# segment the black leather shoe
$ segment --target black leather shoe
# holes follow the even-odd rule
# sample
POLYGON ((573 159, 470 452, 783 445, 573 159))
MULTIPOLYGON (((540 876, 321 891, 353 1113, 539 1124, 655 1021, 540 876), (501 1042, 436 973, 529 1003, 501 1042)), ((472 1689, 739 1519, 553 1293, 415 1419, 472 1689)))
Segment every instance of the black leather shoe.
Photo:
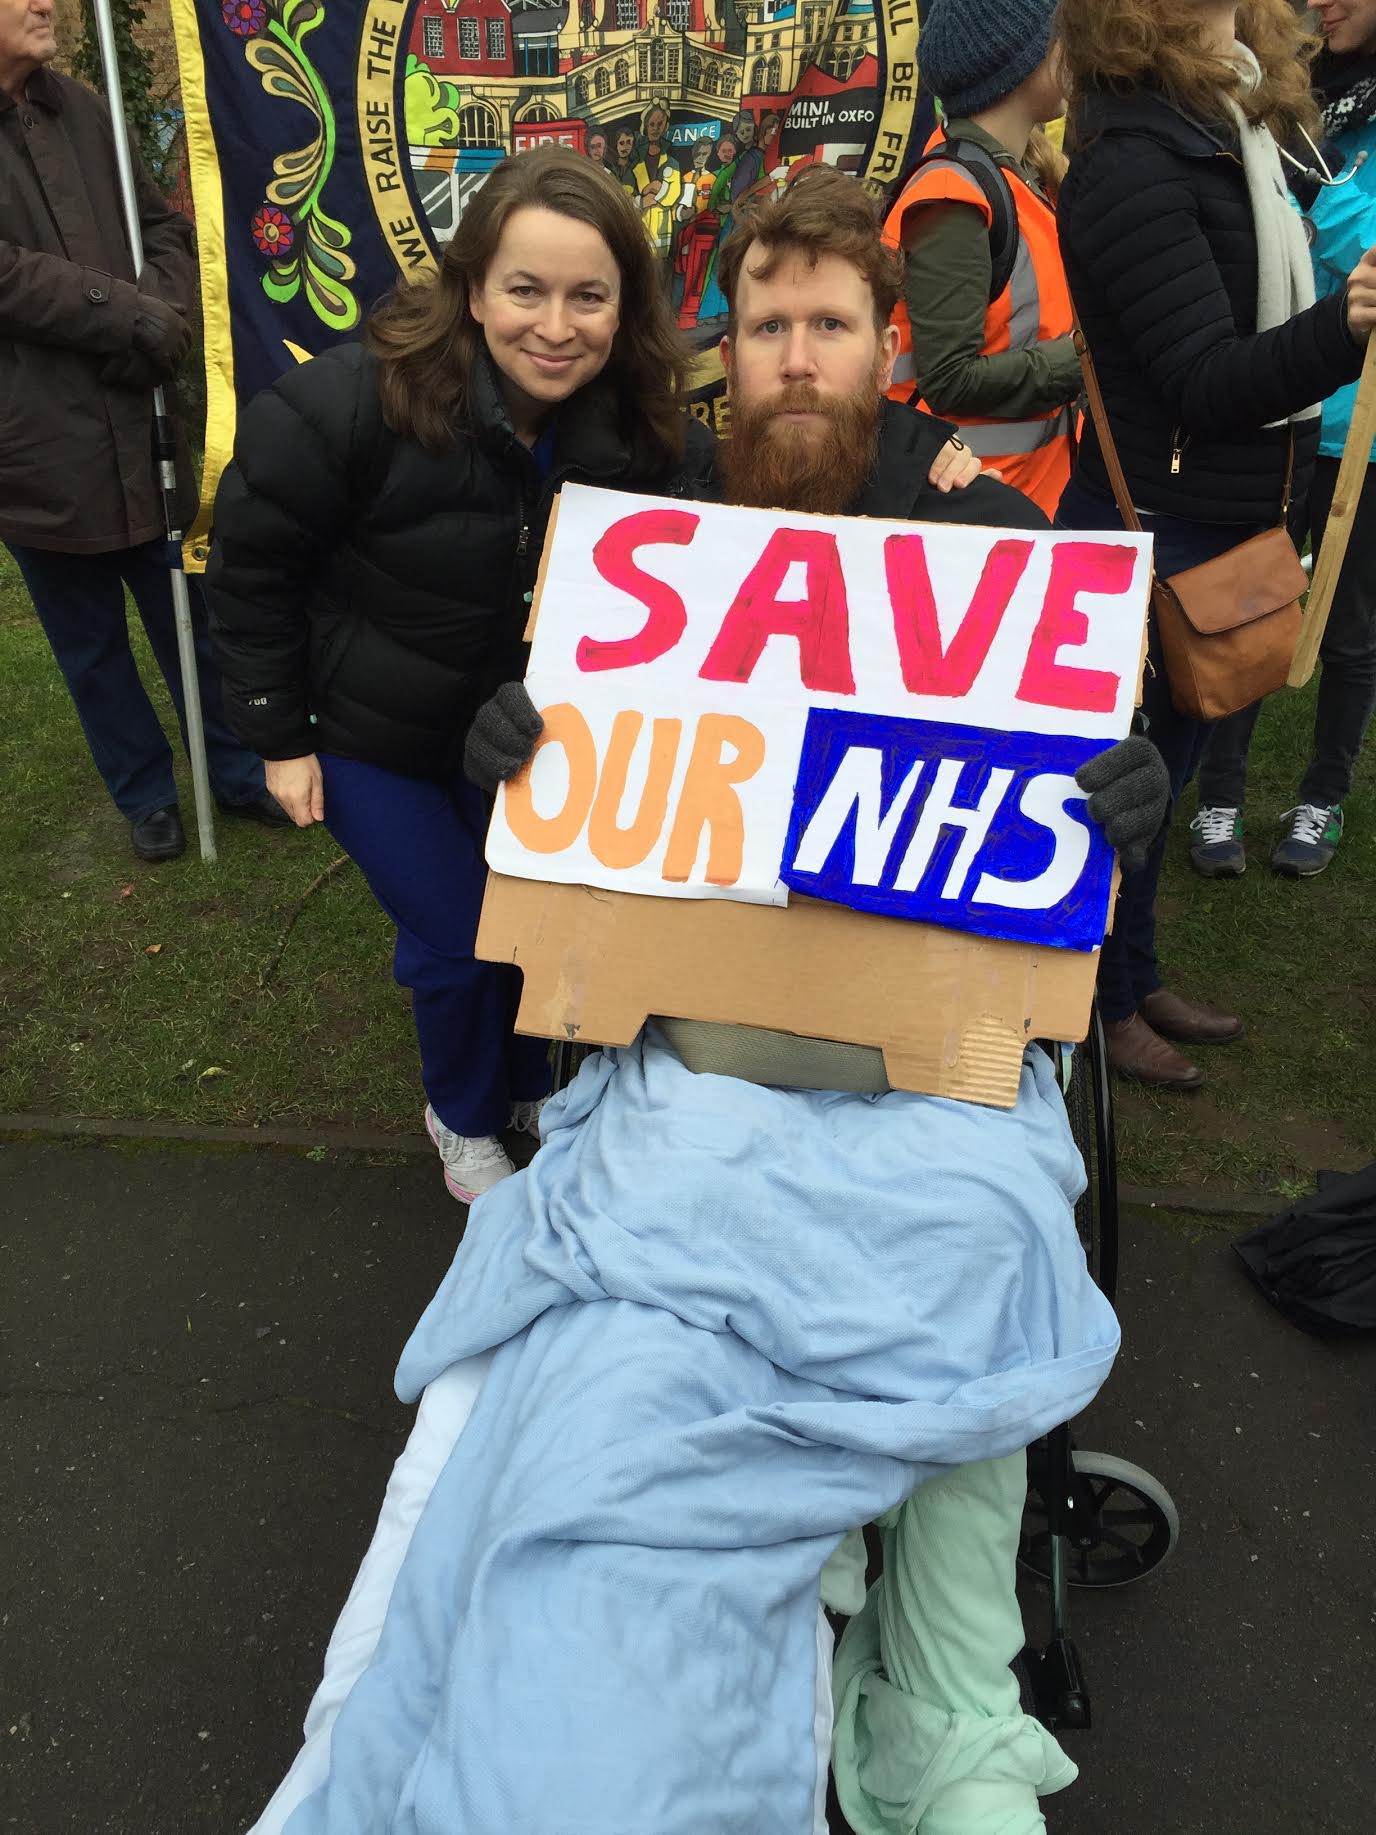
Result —
POLYGON ((292 826, 291 818, 271 794, 265 790, 249 801, 230 804, 221 802, 218 806, 226 815, 246 818, 267 826, 292 826))
POLYGON ((184 853, 186 846, 185 835, 177 806, 173 805, 154 812, 140 821, 131 825, 131 838, 134 853, 140 858, 149 861, 159 861, 177 858, 184 853))

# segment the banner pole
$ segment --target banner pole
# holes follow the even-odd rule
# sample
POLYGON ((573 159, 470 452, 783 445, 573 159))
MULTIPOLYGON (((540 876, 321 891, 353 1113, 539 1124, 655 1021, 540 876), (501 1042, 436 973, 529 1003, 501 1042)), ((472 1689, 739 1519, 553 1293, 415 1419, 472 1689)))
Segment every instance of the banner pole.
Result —
MULTIPOLYGON (((182 532, 176 517, 175 433, 167 409, 165 391, 160 384, 153 389, 154 428, 153 449, 162 497, 186 725, 187 750, 190 756, 201 858, 207 865, 217 859, 201 703, 190 608, 189 588, 182 563, 182 532)), ((142 276, 144 256, 139 213, 109 0, 92 0, 127 232, 135 274, 142 276)))

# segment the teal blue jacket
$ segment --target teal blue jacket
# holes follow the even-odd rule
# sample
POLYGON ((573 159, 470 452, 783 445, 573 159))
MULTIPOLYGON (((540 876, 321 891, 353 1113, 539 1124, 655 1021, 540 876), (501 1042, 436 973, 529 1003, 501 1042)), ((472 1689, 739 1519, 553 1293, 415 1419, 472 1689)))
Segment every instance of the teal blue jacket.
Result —
MULTIPOLYGON (((1318 297, 1342 292, 1349 275, 1367 249, 1376 243, 1376 120, 1346 132, 1329 143, 1330 163, 1338 177, 1350 172, 1360 153, 1367 157, 1349 183, 1324 187, 1306 214, 1315 232, 1312 252, 1318 297), (1334 147, 1342 155, 1341 173, 1330 154, 1334 147)), ((1331 458, 1341 457, 1355 405, 1357 385, 1353 382, 1337 390, 1323 403, 1320 453, 1331 458)), ((1371 458, 1376 463, 1376 445, 1371 458)))

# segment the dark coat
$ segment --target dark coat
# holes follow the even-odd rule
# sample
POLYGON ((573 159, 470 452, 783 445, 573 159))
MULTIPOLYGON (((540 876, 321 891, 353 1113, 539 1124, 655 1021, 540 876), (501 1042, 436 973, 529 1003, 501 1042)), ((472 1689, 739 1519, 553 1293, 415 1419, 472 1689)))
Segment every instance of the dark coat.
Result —
POLYGON ((710 467, 711 435, 691 420, 686 458, 654 478, 637 472, 617 427, 616 402, 597 384, 579 392, 557 415, 553 467, 542 483, 533 454, 515 438, 488 363, 473 378, 469 416, 443 452, 393 434, 382 421, 376 358, 356 344, 337 347, 285 376, 240 415, 235 455, 220 484, 206 585, 229 722, 242 742, 268 760, 332 751, 408 775, 441 779, 457 772, 471 715, 501 682, 525 675, 523 635, 553 495, 567 481, 667 495, 702 495, 710 467))
MULTIPOLYGON (((102 98, 70 79, 42 69, 30 77, 22 104, 0 91, 0 540, 77 554, 123 550, 164 534, 164 518, 153 458, 151 388, 106 387, 100 373, 109 357, 131 351, 139 296, 126 236, 109 114, 102 98)), ((192 226, 163 200, 134 155, 145 261, 143 289, 189 313, 197 291, 192 226)), ((196 495, 186 467, 178 514, 189 519, 196 495)))
MULTIPOLYGON (((1138 509, 1200 521, 1244 524, 1275 523, 1281 507, 1288 434, 1270 424, 1314 404, 1359 374, 1364 352, 1347 333, 1342 296, 1329 297, 1277 328, 1257 333, 1257 244, 1241 158, 1225 134, 1189 119, 1152 93, 1127 97, 1099 94, 1088 98, 1073 122, 1075 151, 1058 202, 1058 224, 1067 277, 1096 366, 1132 498, 1138 509)), ((1087 425, 1078 476, 1106 497, 1111 493, 1094 429, 1087 425)), ((1320 425, 1316 419, 1297 431, 1295 496, 1306 491, 1320 425)))
POLYGON ((956 425, 890 400, 884 400, 878 459, 873 476, 848 513, 892 522, 903 520, 1045 531, 1050 525, 1044 513, 1022 493, 996 479, 980 476, 965 488, 943 493, 928 483, 929 468, 948 439, 957 432, 956 425))

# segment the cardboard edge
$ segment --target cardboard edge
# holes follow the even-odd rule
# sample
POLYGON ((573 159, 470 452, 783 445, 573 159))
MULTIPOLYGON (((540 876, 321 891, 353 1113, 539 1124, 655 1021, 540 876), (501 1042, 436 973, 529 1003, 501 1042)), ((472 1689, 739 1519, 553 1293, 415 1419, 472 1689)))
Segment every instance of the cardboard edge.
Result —
MULTIPOLYGON (((596 1014, 587 1013, 578 987, 580 950, 545 953, 551 921, 563 936, 601 928, 596 913, 578 911, 582 899, 628 907, 646 902, 643 895, 615 894, 491 873, 475 952, 482 958, 505 961, 522 971, 523 984, 516 1029, 526 1035, 620 1047, 629 1046, 651 1015, 722 1024, 761 1024, 798 1035, 865 1045, 883 1052, 892 1086, 1008 1109, 1016 1102, 1025 1045, 1035 1036, 1077 1041, 1087 1033, 1092 1003, 1092 980, 1099 952, 1064 952, 1084 960, 1091 991, 1081 1004, 1080 994, 1052 987, 1043 1001, 1036 998, 1041 956, 1027 945, 993 945, 1026 954, 1026 979, 1019 1020, 985 1009, 965 1018, 956 1050, 948 1034, 839 1033, 817 1027, 792 1027, 779 1014, 743 1022, 735 1011, 698 999, 686 1010, 670 996, 611 986, 597 977, 596 1014), (526 906, 526 923, 511 929, 510 897, 526 906), (529 904, 532 898, 540 901, 537 922, 529 904)), ((798 904, 828 909, 824 901, 801 899, 798 904)), ((918 925, 917 930, 937 932, 941 927, 918 925)), ((596 950, 596 934, 585 939, 596 950)), ((862 920, 898 924, 900 920, 862 920)))
POLYGON ((553 549, 562 496, 562 488, 553 498, 549 515, 544 545, 539 564, 528 617, 524 633, 524 641, 528 644, 533 641, 553 549))

